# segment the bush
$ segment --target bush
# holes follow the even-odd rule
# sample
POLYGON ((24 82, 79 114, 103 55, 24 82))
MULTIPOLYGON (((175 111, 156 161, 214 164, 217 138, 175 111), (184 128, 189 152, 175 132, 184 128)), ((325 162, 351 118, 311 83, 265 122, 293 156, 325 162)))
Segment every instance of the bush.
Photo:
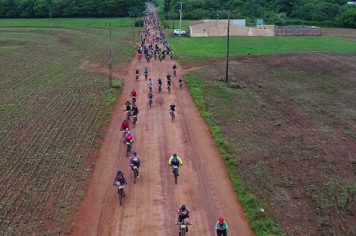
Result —
POLYGON ((351 8, 353 9, 349 9, 342 13, 340 17, 341 20, 344 25, 350 27, 356 27, 356 8, 351 8))
POLYGON ((118 80, 116 80, 112 82, 112 88, 114 88, 121 89, 122 87, 122 80, 120 79, 118 80))
POLYGON ((185 14, 185 18, 188 19, 196 20, 207 19, 209 18, 209 12, 206 10, 201 9, 197 9, 190 12, 188 12, 185 14))
POLYGON ((135 21, 134 26, 137 27, 145 25, 144 24, 144 20, 143 19, 139 19, 135 21))

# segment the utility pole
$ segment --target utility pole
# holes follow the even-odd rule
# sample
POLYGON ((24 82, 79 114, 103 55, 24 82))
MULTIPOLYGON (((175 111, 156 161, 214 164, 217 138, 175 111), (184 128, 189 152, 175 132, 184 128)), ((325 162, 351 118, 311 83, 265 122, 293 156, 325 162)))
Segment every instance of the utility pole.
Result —
POLYGON ((179 32, 179 37, 181 37, 181 27, 182 13, 182 4, 185 2, 178 2, 181 4, 180 11, 180 17, 179 32))
POLYGON ((226 76, 225 80, 227 84, 228 81, 228 64, 229 48, 229 34, 230 18, 230 11, 228 11, 228 19, 227 34, 227 43, 226 58, 226 76))
POLYGON ((109 85, 111 88, 112 84, 112 57, 111 53, 112 55, 111 50, 111 23, 109 23, 109 85))
POLYGON ((51 16, 52 12, 52 8, 50 4, 48 7, 49 8, 50 22, 50 27, 52 27, 52 20, 51 16))
POLYGON ((172 14, 173 24, 173 28, 175 28, 174 25, 174 10, 173 12, 174 8, 173 6, 172 8, 172 12, 171 10, 172 14))
MULTIPOLYGON (((133 32, 133 36, 132 41, 133 39, 133 46, 135 44, 134 39, 134 28, 135 18, 133 16, 133 28, 132 26, 133 32)), ((135 12, 135 14, 136 14, 136 13, 135 12)))

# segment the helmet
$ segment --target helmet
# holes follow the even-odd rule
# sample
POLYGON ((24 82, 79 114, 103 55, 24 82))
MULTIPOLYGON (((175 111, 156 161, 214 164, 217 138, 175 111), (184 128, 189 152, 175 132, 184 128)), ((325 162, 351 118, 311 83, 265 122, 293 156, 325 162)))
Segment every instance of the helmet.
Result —
POLYGON ((174 152, 173 157, 177 157, 177 154, 175 153, 174 152))
POLYGON ((222 223, 224 222, 224 217, 222 216, 219 217, 219 222, 222 223))
POLYGON ((185 211, 186 210, 186 206, 184 205, 182 205, 181 208, 182 211, 185 211))
POLYGON ((171 104, 174 105, 174 101, 172 101, 171 104))
POLYGON ((124 119, 124 123, 128 122, 126 121, 128 120, 124 119))
POLYGON ((133 91, 135 91, 134 87, 132 90, 133 91))
POLYGON ((118 170, 117 173, 117 175, 122 175, 122 171, 120 170, 118 170))
POLYGON ((129 100, 127 100, 126 103, 129 103, 129 100))
POLYGON ((151 78, 148 79, 151 80, 151 78))
POLYGON ((137 154, 137 152, 134 152, 133 155, 136 156, 137 154))
POLYGON ((131 131, 126 132, 129 134, 131 134, 131 131))
POLYGON ((175 62, 174 65, 175 66, 176 66, 175 62))

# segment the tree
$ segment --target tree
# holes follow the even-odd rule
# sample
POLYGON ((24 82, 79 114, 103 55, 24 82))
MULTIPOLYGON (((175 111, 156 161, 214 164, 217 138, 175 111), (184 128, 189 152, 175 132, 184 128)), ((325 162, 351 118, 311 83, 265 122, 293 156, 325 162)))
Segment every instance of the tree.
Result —
POLYGON ((341 21, 347 26, 354 27, 356 27, 356 8, 351 8, 342 13, 340 17, 341 21))
POLYGON ((132 26, 133 30, 133 45, 134 43, 134 26, 136 18, 141 15, 142 12, 138 7, 135 6, 131 7, 130 8, 129 13, 128 11, 129 16, 133 17, 133 22, 132 26))

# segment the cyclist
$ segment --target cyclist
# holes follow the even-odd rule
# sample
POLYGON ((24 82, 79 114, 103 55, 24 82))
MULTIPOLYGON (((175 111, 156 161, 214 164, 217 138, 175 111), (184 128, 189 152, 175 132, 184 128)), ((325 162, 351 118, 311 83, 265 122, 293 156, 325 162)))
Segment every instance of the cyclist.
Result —
POLYGON ((178 215, 178 222, 182 222, 184 219, 186 223, 186 232, 188 232, 188 226, 187 226, 189 222, 188 223, 189 219, 189 215, 190 211, 184 204, 178 209, 177 213, 178 215))
POLYGON ((124 120, 121 124, 120 129, 120 131, 126 130, 130 130, 129 122, 125 119, 124 120))
POLYGON ((158 85, 162 85, 162 81, 161 78, 158 78, 158 85))
POLYGON ((136 120, 137 122, 138 113, 139 115, 139 110, 137 106, 136 105, 135 103, 132 109, 132 116, 136 116, 136 120))
POLYGON ((148 82, 148 86, 152 85, 151 86, 154 84, 153 83, 153 82, 151 78, 149 78, 148 82))
POLYGON ((123 140, 124 144, 126 142, 124 141, 132 143, 133 141, 134 143, 134 138, 132 134, 131 135, 131 131, 127 131, 127 133, 124 138, 123 140))
POLYGON ((152 100, 152 104, 153 104, 153 100, 154 94, 153 96, 152 92, 149 92, 147 96, 149 100, 152 100))
MULTIPOLYGON (((178 167, 182 165, 183 164, 181 158, 175 153, 170 157, 169 162, 169 166, 172 166, 172 174, 174 171, 174 166, 177 166, 178 167)), ((178 176, 179 176, 178 172, 177 175, 178 176)))
POLYGON ((179 78, 179 84, 180 86, 184 84, 182 84, 183 82, 182 78, 179 78))
POLYGON ((172 59, 173 59, 174 53, 172 49, 169 53, 171 58, 172 59))
POLYGON ((224 218, 225 217, 221 216, 220 215, 219 220, 216 224, 215 227, 217 235, 218 236, 227 236, 227 230, 228 226, 226 222, 225 223, 224 218))
POLYGON ((130 94, 130 97, 136 97, 137 95, 137 93, 134 88, 133 88, 130 94))
POLYGON ((173 111, 174 113, 175 109, 176 104, 175 106, 174 101, 172 101, 170 107, 170 111, 173 111))
POLYGON ((124 111, 131 111, 132 107, 131 106, 131 102, 130 104, 129 100, 127 100, 124 106, 124 111))
MULTIPOLYGON (((129 164, 131 166, 132 172, 133 170, 133 166, 136 166, 137 168, 138 169, 141 165, 141 159, 137 154, 137 152, 134 152, 130 159, 129 164)), ((139 173, 137 170, 137 178, 139 178, 139 173)))
POLYGON ((168 72, 167 77, 167 88, 168 90, 168 86, 172 86, 172 83, 171 76, 168 72))
POLYGON ((173 69, 174 70, 178 69, 177 68, 176 64, 174 62, 173 69))
POLYGON ((115 177, 113 185, 117 184, 116 183, 116 182, 120 182, 120 183, 123 187, 123 197, 127 197, 126 196, 124 189, 124 185, 127 185, 127 182, 122 171, 120 170, 118 170, 117 173, 116 177, 115 177))
POLYGON ((147 65, 144 69, 144 74, 147 75, 148 73, 148 69, 147 65))
POLYGON ((135 75, 138 76, 139 76, 140 73, 138 67, 135 72, 135 75))

